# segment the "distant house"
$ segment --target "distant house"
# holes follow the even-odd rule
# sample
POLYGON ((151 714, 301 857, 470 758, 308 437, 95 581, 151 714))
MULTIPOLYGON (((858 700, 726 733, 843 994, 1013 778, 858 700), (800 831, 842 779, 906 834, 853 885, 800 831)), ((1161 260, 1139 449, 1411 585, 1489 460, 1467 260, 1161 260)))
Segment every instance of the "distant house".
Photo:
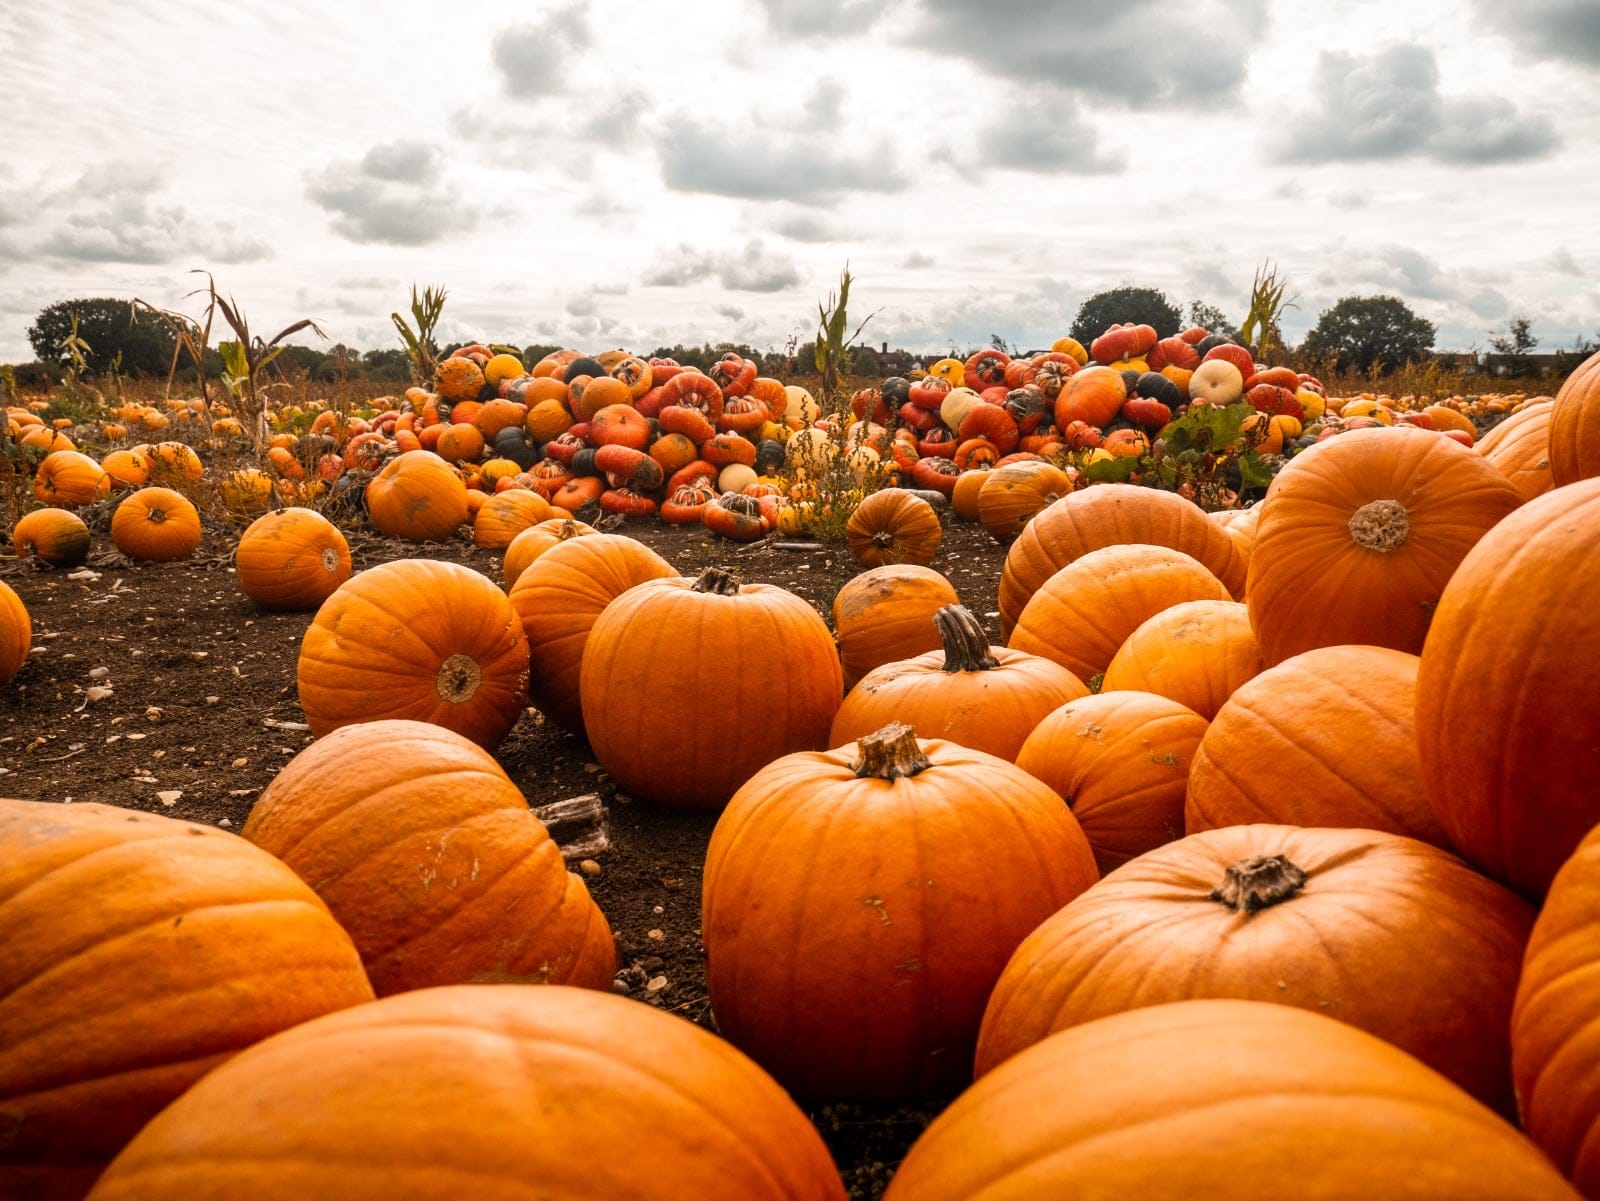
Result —
POLYGON ((1540 377, 1557 375, 1563 372, 1563 356, 1558 352, 1515 355, 1490 353, 1483 356, 1481 372, 1498 377, 1540 377))

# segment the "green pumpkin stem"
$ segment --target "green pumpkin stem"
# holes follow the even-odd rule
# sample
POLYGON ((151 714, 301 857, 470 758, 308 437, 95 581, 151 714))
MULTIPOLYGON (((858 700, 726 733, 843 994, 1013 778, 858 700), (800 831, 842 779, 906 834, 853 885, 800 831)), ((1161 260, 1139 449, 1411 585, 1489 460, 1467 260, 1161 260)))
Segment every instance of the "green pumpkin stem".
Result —
POLYGON ((701 593, 713 593, 725 596, 734 596, 738 594, 740 586, 735 576, 724 568, 708 567, 701 574, 692 586, 692 590, 701 593))
POLYGON ((935 613, 933 620, 943 643, 945 655, 943 670, 947 672, 967 672, 993 669, 999 666, 999 661, 993 652, 986 635, 975 616, 964 605, 946 605, 935 613))
POLYGON ((899 778, 914 776, 931 766, 931 762, 921 749, 912 726, 901 722, 893 722, 858 740, 857 746, 860 756, 853 768, 856 778, 876 778, 892 781, 899 778))
POLYGON ((1305 871, 1280 855, 1254 857, 1229 866, 1225 872, 1224 881, 1209 893, 1211 900, 1219 902, 1234 912, 1242 912, 1247 916, 1287 900, 1299 893, 1308 879, 1305 871))

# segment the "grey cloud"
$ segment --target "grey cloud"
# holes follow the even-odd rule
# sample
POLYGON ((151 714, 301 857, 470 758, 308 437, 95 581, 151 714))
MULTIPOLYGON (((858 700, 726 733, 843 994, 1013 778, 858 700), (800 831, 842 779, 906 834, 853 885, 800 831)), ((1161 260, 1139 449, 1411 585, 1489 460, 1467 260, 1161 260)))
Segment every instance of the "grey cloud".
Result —
POLYGON ((591 37, 583 5, 575 4, 549 14, 541 22, 524 24, 503 30, 494 37, 489 56, 501 78, 506 93, 516 99, 533 99, 562 94, 566 89, 565 67, 568 59, 591 44, 591 37))
POLYGON ((833 219, 817 211, 799 206, 778 204, 755 209, 747 218, 749 224, 766 229, 790 241, 812 244, 820 244, 847 240, 853 236, 852 232, 833 219))
POLYGON ((664 252, 641 276, 641 284, 653 287, 685 287, 715 278, 726 289, 735 291, 776 292, 800 283, 799 272, 792 258, 769 251, 758 238, 738 250, 714 252, 681 244, 664 252))
POLYGON ((935 267, 939 261, 933 256, 923 251, 911 251, 901 261, 900 266, 905 269, 918 269, 935 267))
POLYGON ((745 310, 739 306, 731 304, 718 304, 713 307, 713 312, 732 321, 742 321, 745 316, 745 310))
POLYGON ((922 0, 922 19, 914 33, 918 45, 968 59, 990 74, 1071 91, 1141 109, 1227 102, 1237 97, 1252 48, 1261 40, 1268 18, 1265 0, 1078 0, 1069 7, 1058 0, 922 0))
POLYGON ((1292 117, 1268 148, 1274 161, 1292 163, 1383 161, 1418 156, 1448 164, 1468 166, 1527 160, 1548 154, 1560 142, 1549 117, 1521 115, 1510 102, 1498 97, 1451 98, 1440 94, 1437 62, 1430 47, 1402 43, 1365 58, 1342 52, 1321 52, 1308 92, 1318 103, 1292 117))
POLYGON ((1600 16, 1592 0, 1474 0, 1473 6, 1485 27, 1505 36, 1531 57, 1560 59, 1591 67, 1600 66, 1600 16))
POLYGON ((760 0, 760 5, 771 28, 779 34, 814 39, 844 38, 858 35, 877 21, 889 6, 888 0, 760 0))
POLYGON ((664 181, 674 190, 756 199, 796 198, 825 201, 851 191, 890 193, 906 188, 908 180, 887 142, 865 153, 852 155, 837 148, 835 138, 825 133, 782 136, 748 121, 732 128, 712 129, 684 115, 667 120, 661 146, 664 181))
POLYGON ((1560 246, 1552 253, 1548 261, 1551 269, 1561 274, 1580 277, 1585 274, 1568 247, 1560 246))
POLYGON ((481 218, 481 210, 462 201, 458 188, 447 181, 439 150, 413 141, 375 147, 358 162, 334 162, 308 179, 307 197, 334 216, 333 230, 352 242, 419 246, 436 242, 454 233, 472 230, 481 218), (416 170, 413 175, 402 174, 400 168, 408 163, 416 170))
POLYGON ((1120 152, 1105 153, 1099 148, 1097 133, 1071 102, 1052 104, 1041 96, 1033 99, 1016 101, 983 131, 981 139, 983 165, 1046 174, 1069 171, 1080 174, 1118 173, 1126 167, 1126 156, 1120 152))

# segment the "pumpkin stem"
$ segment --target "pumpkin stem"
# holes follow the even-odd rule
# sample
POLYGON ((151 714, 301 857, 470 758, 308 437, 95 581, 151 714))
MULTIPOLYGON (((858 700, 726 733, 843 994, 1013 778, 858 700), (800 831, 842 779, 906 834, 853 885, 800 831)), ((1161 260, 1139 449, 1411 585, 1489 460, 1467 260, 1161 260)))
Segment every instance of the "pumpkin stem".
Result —
POLYGON ((1409 534, 1409 513, 1401 502, 1391 499, 1371 501, 1361 507, 1351 516, 1348 526, 1353 541, 1362 547, 1383 553, 1396 549, 1405 543, 1409 534))
POLYGON ((933 620, 943 643, 945 655, 943 670, 950 673, 987 670, 998 667, 999 663, 980 624, 970 610, 960 604, 946 605, 935 613, 933 620))
POLYGON ((701 593, 713 593, 725 596, 736 596, 739 591, 739 584, 735 576, 726 569, 717 567, 707 567, 692 585, 692 590, 701 593))
POLYGON ((1305 871, 1279 854, 1251 858, 1227 867, 1223 882, 1209 893, 1211 900, 1219 902, 1234 912, 1243 912, 1248 916, 1289 899, 1300 891, 1308 878, 1305 871))
POLYGON ((566 540, 576 536, 580 536, 580 531, 578 523, 574 520, 570 519, 565 519, 559 527, 558 532, 558 540, 566 540))
POLYGON ((462 704, 468 701, 474 696, 482 681, 482 672, 476 661, 466 654, 456 653, 447 658, 441 665, 436 675, 436 692, 440 699, 450 703, 462 704))
POLYGON ((872 734, 862 737, 857 744, 860 757, 853 769, 856 778, 877 778, 891 781, 900 778, 914 776, 931 766, 931 762, 921 750, 912 727, 904 722, 892 722, 872 734))

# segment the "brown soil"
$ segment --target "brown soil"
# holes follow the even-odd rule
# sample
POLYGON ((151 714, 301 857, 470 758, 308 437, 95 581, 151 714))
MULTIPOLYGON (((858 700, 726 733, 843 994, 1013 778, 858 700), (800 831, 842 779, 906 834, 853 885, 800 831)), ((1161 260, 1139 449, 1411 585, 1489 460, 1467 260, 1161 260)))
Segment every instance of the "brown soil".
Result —
MULTIPOLYGON (((30 563, 0 561, 0 576, 20 594, 33 620, 34 653, 9 686, 0 687, 0 795, 38 800, 104 802, 239 830, 259 793, 288 759, 311 741, 295 691, 296 658, 310 614, 264 614, 238 590, 229 561, 237 531, 210 527, 195 559, 177 564, 133 565, 111 548, 103 512, 90 517, 97 535, 87 571, 40 571, 30 563)), ((533 806, 598 791, 607 806, 609 848, 593 856, 601 871, 587 881, 616 933, 620 959, 618 990, 714 1029, 704 977, 699 925, 700 874, 715 814, 674 811, 619 795, 580 738, 567 734, 529 710, 496 754, 533 806)), ((860 569, 842 545, 780 551, 770 541, 741 547, 696 530, 647 522, 625 527, 688 575, 714 563, 732 568, 744 581, 780 584, 808 600, 828 619, 837 589, 860 569)), ((810 1110, 855 1197, 876 1198, 905 1150, 944 1103, 938 1100, 898 1109, 831 1104, 810 1110)), ((934 567, 944 573, 997 641, 996 596, 1003 551, 979 526, 950 521, 934 567)), ((500 556, 474 548, 468 537, 422 547, 359 532, 349 534, 356 571, 395 558, 422 555, 464 563, 500 583, 500 556)))

